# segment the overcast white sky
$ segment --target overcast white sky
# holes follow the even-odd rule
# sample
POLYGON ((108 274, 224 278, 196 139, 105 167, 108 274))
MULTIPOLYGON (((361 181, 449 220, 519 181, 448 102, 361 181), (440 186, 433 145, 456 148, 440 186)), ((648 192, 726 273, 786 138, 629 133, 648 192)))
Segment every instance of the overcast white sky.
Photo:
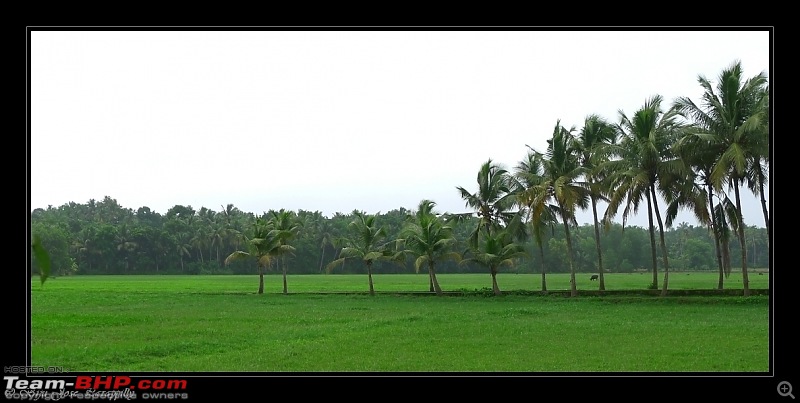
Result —
MULTIPOLYGON (((413 210, 422 198, 434 200, 440 212, 469 212, 455 187, 460 185, 474 192, 479 166, 489 158, 511 168, 526 155, 527 144, 543 152, 557 120, 580 129, 586 115, 594 113, 616 122, 619 109, 631 116, 652 95, 661 94, 669 105, 678 96, 700 97, 699 74, 715 81, 720 72, 735 60, 741 60, 746 78, 771 70, 769 31, 346 31, 261 31, 129 31, 32 31, 31 36, 30 209, 114 197, 124 208, 148 207, 163 214, 176 203, 220 211, 226 203, 256 214, 272 209, 320 211, 327 216, 359 209, 373 214, 403 207, 413 210)), ((745 223, 764 227, 757 199, 745 190, 745 223)), ((628 224, 646 226, 646 214, 641 213, 628 224)), ((690 213, 682 213, 677 221, 697 225, 690 213)), ((591 223, 589 212, 579 215, 579 223, 591 223)))

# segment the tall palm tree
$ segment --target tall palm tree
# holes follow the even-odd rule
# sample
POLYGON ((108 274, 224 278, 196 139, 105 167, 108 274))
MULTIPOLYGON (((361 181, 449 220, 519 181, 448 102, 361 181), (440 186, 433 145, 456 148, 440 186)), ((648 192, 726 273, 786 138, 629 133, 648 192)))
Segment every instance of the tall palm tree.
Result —
POLYGON ((547 179, 544 169, 543 154, 530 150, 525 158, 517 164, 514 175, 516 180, 514 192, 517 196, 517 203, 524 207, 535 243, 538 247, 540 256, 541 288, 542 292, 547 293, 546 274, 543 243, 546 228, 553 234, 554 226, 558 223, 557 216, 557 209, 546 203, 546 199, 534 197, 539 192, 545 195, 547 179), (536 189, 543 185, 544 187, 536 189))
POLYGON ((511 191, 509 173, 505 168, 489 159, 481 167, 477 175, 478 191, 471 193, 463 187, 456 187, 467 207, 473 208, 476 213, 450 214, 450 219, 463 219, 477 213, 479 220, 477 226, 470 235, 470 244, 475 246, 478 242, 480 232, 488 233, 512 220, 515 212, 510 211, 514 203, 514 195, 511 191))
POLYGON ((714 162, 710 180, 717 192, 726 186, 733 190, 736 209, 735 227, 740 241, 744 296, 750 295, 743 219, 741 205, 740 188, 748 178, 748 169, 753 169, 764 157, 764 151, 768 149, 768 142, 764 140, 764 128, 768 121, 767 77, 763 72, 744 80, 741 62, 737 60, 719 74, 716 91, 708 79, 700 74, 698 81, 703 89, 702 102, 699 106, 687 97, 678 98, 675 103, 675 108, 684 116, 690 119, 705 132, 697 134, 709 142, 721 148, 721 152, 714 162))
POLYGON ((583 126, 577 137, 576 146, 580 165, 586 169, 585 181, 590 191, 590 197, 593 220, 599 282, 599 290, 604 291, 605 287, 600 235, 600 223, 598 219, 597 202, 602 201, 607 202, 608 200, 605 194, 608 188, 604 182, 606 176, 602 165, 609 160, 612 154, 611 145, 615 144, 617 139, 617 132, 614 126, 601 117, 593 114, 586 117, 583 126))
POLYGON ((347 258, 356 258, 360 260, 365 264, 368 273, 369 289, 370 295, 374 295, 374 289, 372 271, 372 265, 375 261, 382 260, 387 260, 398 261, 402 256, 402 254, 395 254, 389 247, 394 241, 386 242, 387 233, 384 227, 379 227, 375 222, 376 215, 368 215, 361 212, 354 211, 355 219, 349 223, 349 228, 353 235, 353 238, 345 238, 341 240, 344 246, 339 253, 339 258, 329 263, 326 268, 329 273, 337 266, 344 263, 347 258))
POLYGON ((333 246, 334 244, 332 232, 334 230, 330 220, 320 215, 315 214, 314 217, 318 234, 317 242, 320 248, 319 272, 323 272, 323 264, 325 255, 325 251, 328 246, 333 246))
POLYGON ((533 207, 533 220, 540 219, 546 206, 559 215, 564 226, 570 272, 570 296, 577 296, 576 278, 573 247, 570 232, 570 226, 577 226, 575 215, 576 208, 588 208, 590 196, 590 191, 586 183, 579 180, 585 176, 587 169, 581 166, 578 157, 578 151, 572 132, 574 128, 568 129, 561 125, 560 119, 556 123, 551 139, 547 139, 548 147, 544 156, 539 156, 542 162, 543 173, 542 180, 537 186, 527 189, 519 196, 529 201, 533 207))
POLYGON ((624 199, 628 202, 623 216, 624 220, 631 211, 636 212, 643 195, 647 202, 649 230, 650 234, 653 271, 653 287, 658 288, 656 248, 653 218, 657 220, 664 273, 664 282, 662 286, 662 295, 666 295, 668 289, 669 271, 668 255, 664 235, 664 225, 659 208, 657 192, 668 199, 668 188, 663 182, 664 177, 673 175, 688 177, 690 169, 686 163, 676 156, 671 147, 683 133, 684 125, 677 121, 677 111, 673 109, 664 112, 661 106, 664 97, 656 95, 648 99, 642 107, 629 118, 623 111, 619 111, 620 119, 618 129, 622 137, 620 146, 621 158, 610 163, 614 191, 605 216, 613 216, 624 199))
POLYGON ((468 257, 460 262, 463 264, 469 262, 474 262, 489 268, 492 280, 492 289, 495 296, 500 296, 502 294, 497 282, 496 276, 500 267, 505 266, 512 266, 514 263, 514 259, 525 256, 524 248, 519 244, 514 241, 511 231, 505 228, 497 230, 493 233, 483 233, 482 240, 478 245, 471 246, 468 257))
POLYGON ((119 226, 115 235, 116 250, 122 252, 124 263, 125 261, 125 268, 126 274, 130 267, 130 254, 137 249, 138 243, 134 241, 130 229, 127 224, 124 223, 119 226))
POLYGON ((231 253, 225 260, 226 266, 233 261, 245 258, 256 258, 259 281, 258 294, 263 294, 264 288, 263 268, 269 267, 273 259, 277 256, 294 251, 294 247, 284 243, 284 239, 290 235, 288 231, 275 229, 272 224, 264 217, 257 217, 253 227, 253 236, 249 238, 245 237, 248 250, 244 251, 238 250, 231 253))
POLYGON ((191 243, 190 234, 187 232, 180 232, 174 237, 175 241, 175 250, 178 254, 182 273, 186 272, 185 271, 184 262, 184 256, 190 257, 191 255, 190 251, 192 246, 191 243))
POLYGON ((761 206, 767 232, 768 248, 769 248, 771 237, 770 225, 771 225, 764 187, 768 183, 769 177, 770 152, 769 135, 770 120, 769 93, 769 85, 764 85, 762 92, 757 92, 756 96, 760 97, 756 102, 755 108, 763 113, 763 118, 758 122, 753 122, 757 134, 752 137, 754 137, 753 158, 747 174, 747 186, 755 195, 760 197, 761 206))
POLYGON ((718 266, 718 289, 723 289, 724 280, 726 273, 723 256, 727 250, 723 251, 722 235, 725 231, 721 226, 724 222, 717 219, 715 215, 717 211, 714 204, 714 195, 719 199, 720 195, 715 194, 710 178, 716 156, 721 152, 720 148, 696 135, 700 129, 695 125, 687 126, 686 134, 676 142, 673 148, 680 158, 687 162, 691 169, 687 177, 677 179, 673 185, 677 187, 672 193, 676 196, 668 202, 667 213, 667 220, 668 226, 673 221, 681 207, 688 207, 694 214, 698 222, 708 226, 713 235, 718 266))
POLYGON ((424 264, 428 267, 430 290, 438 295, 444 294, 436 277, 435 267, 436 263, 445 260, 459 261, 461 257, 458 253, 451 250, 457 241, 453 235, 452 228, 444 223, 441 218, 432 210, 436 203, 430 200, 422 200, 419 204, 417 211, 412 215, 410 215, 401 232, 399 243, 404 248, 404 252, 416 257, 414 264, 417 273, 424 264))

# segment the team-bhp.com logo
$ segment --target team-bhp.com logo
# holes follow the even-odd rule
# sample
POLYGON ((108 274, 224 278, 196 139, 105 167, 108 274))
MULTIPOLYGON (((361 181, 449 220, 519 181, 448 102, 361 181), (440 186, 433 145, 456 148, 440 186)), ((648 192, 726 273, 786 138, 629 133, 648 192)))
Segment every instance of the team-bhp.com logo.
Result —
POLYGON ((68 382, 62 379, 22 379, 18 376, 4 376, 5 388, 5 397, 9 399, 30 400, 58 400, 67 398, 90 399, 125 399, 129 400, 138 398, 140 392, 143 399, 188 399, 188 393, 186 393, 187 383, 186 379, 148 379, 134 380, 128 376, 77 376, 74 382, 68 382))

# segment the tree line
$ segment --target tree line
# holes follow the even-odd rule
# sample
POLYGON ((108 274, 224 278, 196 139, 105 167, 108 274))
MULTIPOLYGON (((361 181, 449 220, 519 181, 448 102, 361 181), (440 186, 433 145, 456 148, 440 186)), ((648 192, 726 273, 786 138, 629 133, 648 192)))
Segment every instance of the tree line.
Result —
POLYGON ((402 272, 407 267, 428 271, 432 291, 440 292, 434 273, 490 271, 495 293, 499 293, 494 277, 501 267, 542 274, 542 290, 546 292, 546 272, 570 272, 572 295, 576 295, 575 272, 598 272, 600 290, 605 288, 603 273, 646 269, 653 273, 652 288, 659 288, 659 266, 664 276, 660 288, 667 294, 670 267, 686 270, 718 270, 720 289, 734 262, 734 256, 740 256, 745 296, 749 293, 746 267, 768 267, 771 238, 769 213, 764 192, 769 175, 769 85, 763 73, 745 79, 738 60, 720 74, 716 87, 702 75, 697 78, 704 91, 701 102, 680 96, 667 108, 662 97, 656 94, 630 116, 620 110, 616 123, 596 115, 587 116, 581 129, 556 123, 546 150, 533 149, 511 169, 489 159, 479 168, 476 186, 456 187, 470 213, 435 212, 435 202, 423 199, 416 210, 396 209, 380 215, 357 211, 326 217, 319 212, 270 210, 260 215, 244 212, 230 204, 218 210, 176 205, 162 215, 146 207, 124 208, 111 197, 32 211, 31 230, 50 253, 54 272, 61 274, 209 273, 250 273, 276 269, 284 274, 284 293, 287 273, 367 272, 372 292, 371 271, 402 272), (740 191, 750 191, 761 198, 764 228, 743 223, 740 191), (646 208, 648 228, 625 227, 626 218, 646 208), (673 223, 680 208, 692 211, 701 227, 673 223), (594 219, 591 225, 578 226, 575 216, 577 210, 591 210, 594 219), (598 211, 599 201, 607 204, 606 211, 598 211), (659 194, 667 205, 658 205, 659 194), (622 225, 613 221, 620 214, 622 225))
MULTIPOLYGON (((86 203, 68 203, 61 206, 34 210, 31 216, 32 233, 37 234, 52 256, 54 274, 255 274, 254 261, 231 261, 226 267, 224 259, 237 250, 241 250, 247 237, 252 237, 257 219, 267 220, 281 211, 270 210, 260 216, 242 211, 230 204, 216 211, 205 208, 195 209, 190 206, 176 205, 163 214, 151 211, 147 206, 134 209, 121 207, 112 197, 106 197, 101 201, 90 200, 86 203)), ((328 218, 318 211, 282 211, 297 222, 300 227, 291 242, 295 250, 285 257, 293 274, 325 274, 327 264, 339 257, 344 240, 352 236, 348 225, 362 212, 337 213, 328 218)), ((604 234, 602 249, 606 266, 612 272, 631 272, 648 268, 649 242, 647 229, 636 226, 623 228, 620 223, 612 223, 604 234)), ((680 223, 665 233, 675 267, 681 270, 716 270, 713 237, 707 227, 680 223)), ((540 273, 543 265, 547 272, 564 273, 569 271, 566 259, 566 243, 563 228, 554 228, 542 234, 543 258, 532 239, 524 245, 526 252, 510 270, 521 273, 540 273)), ((597 272, 593 226, 586 224, 572 229, 571 234, 574 238, 576 266, 579 272, 597 272)), ((749 225, 746 229, 750 267, 765 268, 769 266, 766 228, 749 225)), ((388 239, 398 239, 406 217, 415 212, 401 207, 385 213, 376 213, 374 221, 386 229, 388 239)), ((453 250, 462 251, 468 248, 467 241, 477 222, 476 218, 450 224, 456 241, 453 250)), ((437 265, 437 270, 444 273, 485 272, 480 266, 446 261, 437 265)), ((413 262, 409 259, 406 265, 377 262, 378 271, 388 273, 404 273, 413 271, 413 262)), ((348 262, 332 271, 336 273, 366 274, 365 266, 348 262)), ((738 242, 730 245, 730 255, 738 254, 738 242)))

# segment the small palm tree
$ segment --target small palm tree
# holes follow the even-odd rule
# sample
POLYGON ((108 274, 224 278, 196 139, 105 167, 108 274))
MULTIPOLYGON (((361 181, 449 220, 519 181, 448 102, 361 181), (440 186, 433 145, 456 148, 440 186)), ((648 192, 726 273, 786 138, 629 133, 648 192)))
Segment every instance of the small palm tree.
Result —
MULTIPOLYGON (((289 241, 298 234, 303 224, 297 218, 292 211, 288 211, 283 208, 278 211, 271 211, 269 221, 272 227, 284 234, 280 241, 281 246, 287 246, 289 241)), ((280 261, 283 279, 283 293, 288 295, 287 274, 286 253, 293 251, 293 248, 283 248, 278 250, 281 257, 280 261)))
POLYGON ((404 253, 416 256, 414 264, 417 273, 423 265, 427 266, 429 274, 430 291, 440 295, 444 294, 436 277, 435 267, 436 263, 445 260, 459 261, 462 257, 451 249, 457 242, 453 235, 452 228, 444 223, 440 217, 432 211, 436 202, 422 199, 415 214, 409 216, 407 221, 401 232, 401 237, 398 242, 404 253))
POLYGON ((264 217, 258 217, 254 224, 253 237, 245 239, 249 249, 246 251, 237 250, 230 254, 225 260, 226 265, 233 261, 245 258, 255 258, 256 260, 259 277, 259 283, 258 294, 263 294, 264 288, 263 269, 270 266, 272 260, 277 256, 294 251, 293 247, 284 243, 284 239, 291 235, 287 231, 275 229, 264 217))
POLYGON ((501 229, 493 233, 484 233, 478 245, 471 247, 469 257, 461 261, 462 264, 469 262, 474 262, 489 268, 492 279, 492 289, 495 296, 503 295, 497 283, 496 276, 500 267, 504 266, 513 266, 515 259, 520 257, 525 256, 524 248, 519 244, 514 241, 511 232, 506 229, 501 229))
POLYGON ((343 238, 341 241, 344 246, 339 253, 339 258, 329 263, 326 267, 327 272, 332 271, 336 266, 341 265, 349 258, 356 258, 362 261, 365 265, 367 269, 369 282, 369 291, 370 295, 374 295, 374 289, 372 273, 372 265, 375 261, 382 260, 393 261, 397 262, 403 257, 403 253, 395 253, 388 247, 395 242, 386 242, 387 233, 384 227, 378 227, 375 221, 375 215, 368 215, 361 212, 354 212, 356 218, 350 222, 349 227, 355 237, 351 238, 343 238))

